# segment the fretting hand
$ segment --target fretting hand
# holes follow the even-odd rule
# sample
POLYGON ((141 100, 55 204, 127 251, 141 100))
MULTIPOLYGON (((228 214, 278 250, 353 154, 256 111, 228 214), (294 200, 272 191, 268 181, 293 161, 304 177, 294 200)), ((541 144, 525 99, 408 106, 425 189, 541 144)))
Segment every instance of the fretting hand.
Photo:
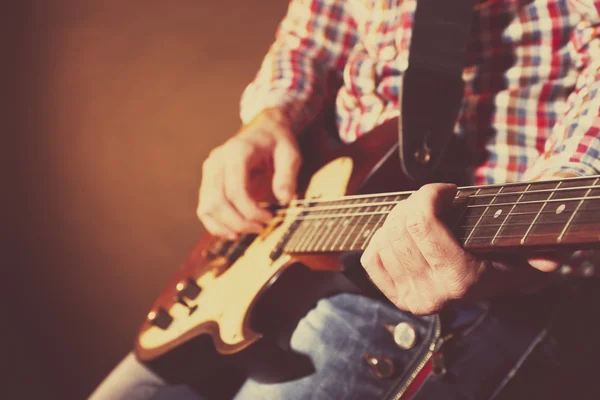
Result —
MULTIPOLYGON (((499 262, 481 259, 465 251, 458 242, 450 230, 439 218, 442 213, 449 210, 456 193, 456 186, 447 184, 432 184, 426 185, 396 206, 387 217, 382 227, 375 233, 362 256, 361 261, 371 279, 388 298, 399 308, 417 314, 428 314, 439 311, 449 301, 463 298, 476 285, 480 282, 485 274, 503 269, 499 262)), ((537 257, 528 259, 528 264, 541 271, 551 271, 557 268, 559 264, 556 260, 537 257)))

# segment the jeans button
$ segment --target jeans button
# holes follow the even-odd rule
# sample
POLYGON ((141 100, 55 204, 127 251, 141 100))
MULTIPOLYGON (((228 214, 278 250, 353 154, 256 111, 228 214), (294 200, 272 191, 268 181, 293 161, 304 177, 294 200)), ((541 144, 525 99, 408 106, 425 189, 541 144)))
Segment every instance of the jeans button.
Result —
POLYGON ((393 339, 397 346, 403 349, 408 350, 414 347, 417 341, 417 335, 416 331, 413 326, 406 322, 401 322, 395 325, 391 324, 385 324, 386 329, 393 335, 393 339))
POLYGON ((383 379, 384 378, 388 378, 394 375, 395 371, 395 367, 394 362, 390 357, 384 356, 375 356, 368 354, 364 354, 364 358, 369 366, 371 371, 375 377, 383 379))

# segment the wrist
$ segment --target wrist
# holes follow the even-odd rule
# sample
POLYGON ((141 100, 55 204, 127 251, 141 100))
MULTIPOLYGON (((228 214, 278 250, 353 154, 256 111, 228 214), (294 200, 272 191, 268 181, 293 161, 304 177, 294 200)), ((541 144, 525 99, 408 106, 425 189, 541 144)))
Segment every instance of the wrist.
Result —
POLYGON ((290 130, 292 125, 290 116, 283 107, 279 106, 275 106, 271 107, 265 108, 259 112, 251 119, 242 123, 242 128, 243 128, 258 124, 267 124, 290 130))
POLYGON ((276 106, 278 107, 270 107, 263 110, 257 115, 268 120, 272 123, 279 126, 287 129, 291 131, 292 122, 289 113, 282 107, 276 106))

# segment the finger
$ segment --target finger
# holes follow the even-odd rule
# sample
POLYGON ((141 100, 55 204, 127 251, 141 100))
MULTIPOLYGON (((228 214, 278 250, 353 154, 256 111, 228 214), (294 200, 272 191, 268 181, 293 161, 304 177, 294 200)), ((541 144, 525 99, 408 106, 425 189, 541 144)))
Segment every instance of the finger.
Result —
POLYGON ((252 225, 255 230, 258 225, 261 229, 272 219, 272 214, 266 210, 259 207, 257 203, 252 197, 249 192, 249 172, 253 167, 253 154, 248 153, 249 150, 241 150, 239 157, 235 157, 227 161, 225 165, 225 185, 225 196, 245 221, 252 225))
POLYGON ((407 201, 404 208, 406 215, 405 224, 406 230, 425 259, 432 267, 445 264, 460 258, 464 252, 457 240, 439 218, 443 211, 449 209, 449 203, 454 197, 455 190, 452 185, 426 185, 413 194, 407 201))
POLYGON ((232 231, 240 233, 244 232, 247 233, 260 233, 264 228, 264 226, 258 223, 247 220, 239 213, 232 203, 231 204, 228 200, 224 198, 220 200, 220 206, 211 216, 220 223, 232 231))
POLYGON ((216 221, 216 220, 209 216, 203 216, 202 221, 205 227, 209 232, 215 236, 226 238, 230 240, 235 240, 238 238, 238 234, 237 234, 216 221))
POLYGON ((259 232, 264 228, 259 224, 250 222, 241 216, 226 197, 224 183, 224 171, 225 167, 218 157, 211 157, 204 163, 203 170, 203 177, 199 193, 199 198, 198 215, 202 221, 208 216, 221 226, 232 232, 259 232))
POLYGON ((558 259, 554 257, 535 256, 529 258, 527 260, 530 265, 540 271, 545 272, 552 272, 558 269, 563 263, 558 259))
POLYGON ((469 268, 474 265, 474 257, 465 252, 449 229, 438 217, 444 210, 448 210, 456 192, 455 185, 426 185, 414 194, 409 200, 412 211, 406 218, 406 228, 420 252, 436 274, 441 275, 440 281, 451 291, 453 296, 457 296, 466 291, 477 278, 477 268, 469 268))
POLYGON ((396 286, 392 278, 387 271, 379 254, 380 230, 378 230, 373 236, 369 244, 363 253, 360 260, 363 267, 372 281, 386 297, 395 304, 398 305, 399 300, 396 291, 396 286))
POLYGON ((388 216, 382 228, 386 233, 381 235, 387 240, 388 244, 384 245, 380 253, 385 266, 394 281, 398 283, 402 281, 408 275, 415 277, 421 277, 429 272, 430 267, 414 242, 406 227, 405 203, 396 207, 399 208, 388 216))
POLYGON ((439 290, 439 286, 433 277, 432 270, 413 241, 409 233, 404 229, 396 229, 405 227, 403 223, 393 225, 392 233, 388 233, 388 245, 384 245, 379 252, 380 259, 394 283, 397 300, 403 304, 403 309, 419 315, 431 313, 438 310, 440 306, 447 297, 444 292, 439 290))
POLYGON ((301 164, 301 160, 297 146, 290 140, 280 140, 276 146, 273 155, 274 170, 273 183, 273 192, 278 201, 283 205, 288 204, 292 199, 296 192, 296 182, 299 169, 301 164))

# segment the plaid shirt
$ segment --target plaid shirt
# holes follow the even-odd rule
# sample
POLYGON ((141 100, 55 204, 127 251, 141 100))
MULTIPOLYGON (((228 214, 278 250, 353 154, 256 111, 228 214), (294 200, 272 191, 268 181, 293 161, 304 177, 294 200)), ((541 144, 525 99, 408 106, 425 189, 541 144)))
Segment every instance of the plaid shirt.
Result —
MULTIPOLYGON (((600 92, 600 0, 480 0, 476 6, 466 65, 463 76, 466 84, 464 100, 456 125, 456 133, 467 138, 471 153, 483 156, 474 168, 473 183, 478 185, 519 181, 541 176, 568 174, 589 175, 600 172, 600 92)), ((331 89, 327 87, 329 74, 334 72, 344 80, 336 96, 337 124, 342 140, 350 142, 388 119, 398 116, 398 98, 402 73, 407 67, 412 22, 417 0, 291 0, 287 14, 279 26, 276 37, 255 79, 245 90, 241 102, 241 119, 246 123, 264 108, 277 106, 286 110, 293 122, 294 130, 299 131, 314 118, 323 105, 323 100, 331 89)))

